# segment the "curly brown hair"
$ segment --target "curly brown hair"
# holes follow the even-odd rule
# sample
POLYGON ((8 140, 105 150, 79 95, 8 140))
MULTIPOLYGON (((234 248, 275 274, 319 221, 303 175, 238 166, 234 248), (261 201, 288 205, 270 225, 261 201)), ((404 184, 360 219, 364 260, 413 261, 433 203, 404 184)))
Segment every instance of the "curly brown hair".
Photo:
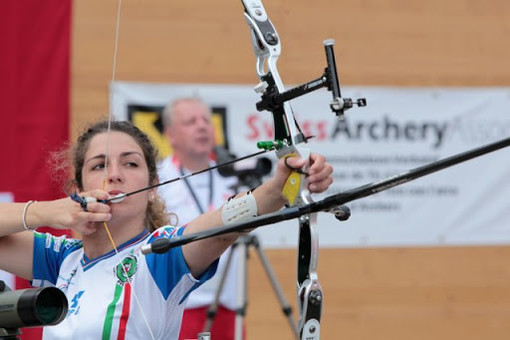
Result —
MULTIPOLYGON (((82 171, 85 159, 85 155, 89 147, 90 141, 93 137, 108 130, 113 131, 122 132, 132 137, 141 148, 146 162, 149 174, 149 183, 154 184, 158 182, 157 165, 157 150, 152 143, 147 135, 131 123, 127 121, 100 121, 100 122, 90 125, 78 138, 76 143, 72 149, 72 162, 74 174, 74 184, 80 191, 83 190, 82 171)), ((160 227, 170 223, 170 216, 175 217, 177 215, 167 213, 165 205, 160 196, 156 194, 153 200, 149 201, 146 213, 145 223, 146 228, 151 232, 160 227)))

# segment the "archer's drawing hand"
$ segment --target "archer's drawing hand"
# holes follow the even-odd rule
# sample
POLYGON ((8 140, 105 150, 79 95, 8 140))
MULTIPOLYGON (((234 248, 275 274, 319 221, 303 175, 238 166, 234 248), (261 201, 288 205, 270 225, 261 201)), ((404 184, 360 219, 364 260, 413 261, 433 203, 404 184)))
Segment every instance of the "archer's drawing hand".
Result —
POLYGON ((79 194, 80 196, 93 198, 86 204, 86 212, 79 203, 74 201, 69 197, 47 202, 45 202, 45 213, 48 217, 49 225, 55 228, 62 229, 72 229, 83 234, 87 235, 95 232, 95 222, 102 222, 110 220, 111 216, 110 210, 110 206, 106 204, 97 201, 109 199, 108 193, 100 190, 94 190, 87 192, 83 192, 79 194))

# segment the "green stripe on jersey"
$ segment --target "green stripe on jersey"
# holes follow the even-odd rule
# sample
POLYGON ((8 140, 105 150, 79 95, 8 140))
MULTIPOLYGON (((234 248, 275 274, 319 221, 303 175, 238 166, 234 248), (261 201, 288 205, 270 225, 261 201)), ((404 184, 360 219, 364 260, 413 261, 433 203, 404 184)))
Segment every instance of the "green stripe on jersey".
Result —
POLYGON ((118 302, 120 298, 123 288, 124 287, 120 285, 116 285, 116 287, 113 300, 112 301, 109 305, 107 309, 107 311, 104 323, 103 330, 102 340, 109 340, 111 335, 113 322, 114 312, 115 314, 116 305, 118 302))

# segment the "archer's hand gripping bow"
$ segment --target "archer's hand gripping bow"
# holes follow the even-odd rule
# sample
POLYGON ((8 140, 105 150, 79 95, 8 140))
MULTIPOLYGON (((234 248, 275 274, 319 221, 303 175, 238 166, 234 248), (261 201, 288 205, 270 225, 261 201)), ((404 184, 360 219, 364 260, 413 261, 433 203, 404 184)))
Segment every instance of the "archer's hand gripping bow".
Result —
MULTIPOLYGON (((251 35, 254 53, 257 59, 256 66, 257 74, 261 82, 255 87, 255 91, 261 94, 261 101, 256 104, 259 111, 267 110, 273 113, 275 136, 275 142, 259 142, 258 147, 263 148, 275 148, 278 158, 296 155, 308 161, 310 154, 310 149, 302 144, 308 140, 301 131, 294 118, 288 101, 325 86, 334 95, 330 106, 339 119, 343 119, 344 111, 355 105, 366 106, 366 100, 362 98, 354 101, 349 98, 342 98, 337 75, 333 47, 334 43, 332 39, 324 41, 327 62, 328 66, 322 76, 314 80, 286 91, 277 70, 276 63, 281 51, 280 40, 273 25, 267 15, 261 1, 257 0, 242 0, 245 11, 244 16, 251 29, 251 35)), ((299 313, 298 331, 300 339, 314 340, 320 338, 320 320, 323 297, 322 289, 319 283, 317 273, 317 265, 319 245, 316 221, 316 213, 299 216, 300 233, 299 240, 297 289, 299 313)), ((293 171, 286 183, 283 194, 288 200, 290 205, 302 206, 313 202, 307 189, 308 182, 306 176, 309 166, 308 162, 301 171, 293 171)), ((338 208, 333 210, 339 220, 343 220, 349 218, 347 209, 338 208)))

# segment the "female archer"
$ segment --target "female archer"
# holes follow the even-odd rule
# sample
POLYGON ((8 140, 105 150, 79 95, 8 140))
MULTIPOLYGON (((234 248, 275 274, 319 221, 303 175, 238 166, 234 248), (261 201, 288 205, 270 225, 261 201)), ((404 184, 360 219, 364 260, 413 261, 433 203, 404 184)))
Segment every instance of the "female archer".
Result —
MULTIPOLYGON (((169 238, 201 231, 235 222, 247 221, 253 216, 265 214, 279 209, 287 202, 281 192, 290 173, 289 167, 300 168, 306 161, 298 158, 289 158, 286 165, 282 160, 278 163, 276 175, 251 192, 239 194, 227 201, 220 209, 205 213, 181 228, 171 227, 163 205, 154 188, 124 198, 111 203, 110 199, 158 183, 156 164, 156 151, 145 134, 129 122, 118 122, 99 122, 88 128, 78 139, 72 153, 73 178, 83 200, 81 204, 69 198, 46 202, 8 203, 0 204, 0 268, 32 281, 33 287, 52 285, 62 290, 68 298, 69 308, 66 318, 58 325, 44 327, 43 339, 177 339, 186 299, 190 292, 215 274, 218 256, 239 237, 240 233, 231 233, 190 243, 172 249, 164 254, 141 255, 140 247, 160 238, 169 238), (57 237, 32 231, 38 226, 49 225, 58 228, 70 228, 82 235, 81 239, 57 237)), ((332 182, 332 168, 321 155, 311 154, 308 180, 310 192, 324 192, 332 182)))

